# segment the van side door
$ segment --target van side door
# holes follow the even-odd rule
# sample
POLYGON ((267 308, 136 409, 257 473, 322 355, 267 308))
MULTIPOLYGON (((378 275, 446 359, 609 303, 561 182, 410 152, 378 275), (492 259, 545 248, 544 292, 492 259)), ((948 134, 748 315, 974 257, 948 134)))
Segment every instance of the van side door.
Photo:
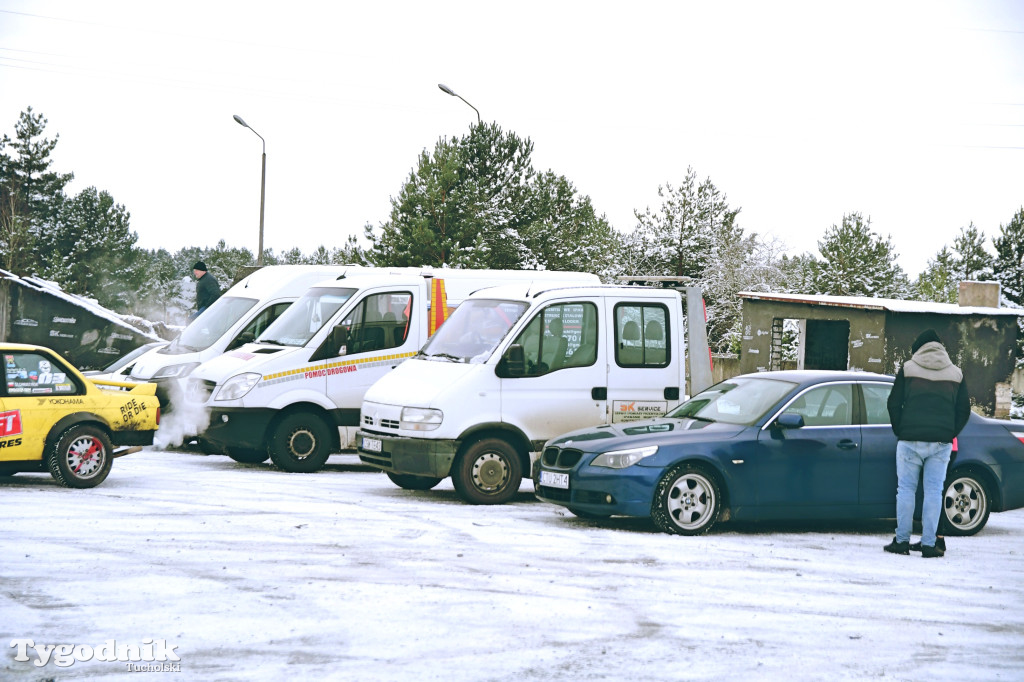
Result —
POLYGON ((424 307, 409 289, 369 293, 350 307, 338 319, 321 348, 314 357, 322 358, 327 382, 327 395, 338 411, 337 419, 340 426, 358 427, 360 409, 365 391, 381 377, 407 358, 415 355, 423 341, 417 331, 421 325, 417 306, 424 307))
POLYGON ((557 301, 537 310, 506 350, 495 371, 500 383, 502 419, 522 429, 535 444, 544 441, 567 431, 599 424, 606 409, 604 398, 594 393, 594 388, 604 384, 604 348, 600 341, 602 307, 591 300, 557 301), (522 362, 508 362, 515 348, 522 348, 522 362))
POLYGON ((608 297, 605 301, 606 313, 610 323, 605 336, 608 358, 607 390, 608 410, 605 422, 625 422, 661 416, 681 402, 685 388, 685 365, 681 343, 673 343, 673 339, 682 338, 681 317, 681 306, 672 304, 672 299, 638 298, 634 300, 608 297))

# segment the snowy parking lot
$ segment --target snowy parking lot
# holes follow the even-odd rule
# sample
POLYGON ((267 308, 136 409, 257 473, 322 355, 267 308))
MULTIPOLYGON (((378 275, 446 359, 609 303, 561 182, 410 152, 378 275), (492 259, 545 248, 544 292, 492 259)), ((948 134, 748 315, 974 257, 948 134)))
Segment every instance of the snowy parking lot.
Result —
POLYGON ((171 679, 495 680, 1021 680, 1024 659, 1024 509, 995 515, 976 537, 950 539, 947 557, 927 560, 883 553, 895 523, 721 526, 708 536, 689 538, 660 534, 645 520, 584 521, 534 499, 528 483, 512 505, 481 508, 460 503, 447 480, 433 492, 404 491, 351 456, 334 456, 319 474, 286 474, 266 465, 240 465, 224 457, 150 448, 115 461, 108 481, 94 490, 64 490, 44 473, 0 477, 5 529, 0 536, 0 633, 4 637, 0 680, 122 679, 133 670, 167 669, 171 679), (157 662, 109 660, 119 648, 157 662), (48 645, 64 645, 39 666, 48 645))

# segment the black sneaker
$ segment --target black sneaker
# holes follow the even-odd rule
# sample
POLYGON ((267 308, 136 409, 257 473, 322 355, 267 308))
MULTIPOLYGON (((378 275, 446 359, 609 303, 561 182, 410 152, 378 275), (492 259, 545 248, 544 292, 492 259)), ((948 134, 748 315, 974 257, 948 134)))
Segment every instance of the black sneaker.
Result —
POLYGON ((884 551, 891 553, 905 555, 909 555, 910 545, 909 541, 900 542, 894 537, 893 542, 883 547, 884 551))
POLYGON ((922 545, 921 550, 923 558, 929 558, 944 557, 944 551, 936 546, 932 546, 922 545))
MULTIPOLYGON (((945 542, 943 537, 936 537, 935 549, 940 550, 943 552, 946 550, 945 542)), ((911 552, 912 551, 918 552, 922 551, 922 546, 921 541, 910 544, 909 548, 911 552)))

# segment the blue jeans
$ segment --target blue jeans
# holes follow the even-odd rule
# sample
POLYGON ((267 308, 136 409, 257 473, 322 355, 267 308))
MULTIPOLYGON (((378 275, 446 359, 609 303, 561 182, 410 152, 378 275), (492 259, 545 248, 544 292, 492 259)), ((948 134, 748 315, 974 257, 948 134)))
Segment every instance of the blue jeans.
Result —
POLYGON ((896 540, 900 542, 908 542, 911 534, 918 482, 923 469, 922 537, 921 545, 934 546, 942 503, 943 487, 952 448, 951 443, 947 443, 899 440, 897 444, 896 457, 898 482, 897 491, 897 517, 896 540))

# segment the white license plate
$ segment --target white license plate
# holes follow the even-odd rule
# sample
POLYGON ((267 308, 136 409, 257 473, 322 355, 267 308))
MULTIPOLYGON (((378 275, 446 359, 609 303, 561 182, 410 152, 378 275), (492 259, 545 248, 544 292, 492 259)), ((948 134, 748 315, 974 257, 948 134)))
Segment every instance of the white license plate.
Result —
POLYGON ((540 473, 540 485, 554 488, 565 489, 569 489, 569 475, 566 473, 560 473, 543 470, 540 473))
POLYGON ((363 437, 362 440, 362 449, 373 452, 382 452, 382 441, 378 439, 363 437))

